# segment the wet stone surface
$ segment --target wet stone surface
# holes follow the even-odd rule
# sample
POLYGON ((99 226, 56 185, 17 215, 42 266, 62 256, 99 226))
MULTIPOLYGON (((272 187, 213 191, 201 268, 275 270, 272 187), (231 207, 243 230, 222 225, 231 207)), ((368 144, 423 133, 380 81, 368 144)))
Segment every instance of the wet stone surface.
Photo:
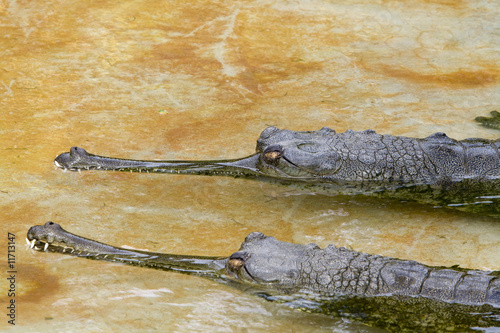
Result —
POLYGON ((237 250, 246 235, 256 230, 284 241, 349 247, 359 251, 416 260, 432 265, 454 265, 482 269, 500 269, 500 224, 496 219, 409 203, 385 202, 358 197, 317 195, 264 183, 228 178, 102 172, 66 173, 53 167, 53 158, 75 145, 97 154, 142 159, 213 159, 242 157, 253 153, 259 133, 269 125, 296 130, 316 130, 326 125, 338 131, 373 129, 379 133, 423 137, 439 131, 459 140, 468 137, 497 138, 499 133, 479 126, 472 119, 500 107, 498 35, 500 7, 495 1, 474 2, 428 1, 401 2, 345 1, 282 2, 272 1, 124 2, 5 1, 0 6, 0 102, 2 117, 0 124, 0 212, 5 230, 17 235, 19 314, 14 328, 1 320, 0 328, 26 332, 66 331, 85 326, 88 331, 153 330, 186 331, 307 331, 375 332, 379 330, 343 320, 299 312, 199 278, 34 252, 21 243, 29 227, 52 219, 72 232, 110 243, 153 251, 207 255, 228 255, 237 250))

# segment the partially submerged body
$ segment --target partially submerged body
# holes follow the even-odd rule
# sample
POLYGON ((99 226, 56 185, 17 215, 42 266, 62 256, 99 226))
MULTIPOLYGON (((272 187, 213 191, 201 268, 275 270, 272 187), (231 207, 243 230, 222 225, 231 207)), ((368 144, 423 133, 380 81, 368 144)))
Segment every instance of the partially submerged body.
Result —
POLYGON ((270 127, 263 131, 257 142, 256 154, 241 159, 208 161, 143 161, 104 157, 87 153, 83 148, 72 147, 70 152, 59 155, 54 161, 58 167, 73 171, 89 169, 209 175, 221 175, 262 180, 322 192, 338 194, 361 194, 403 200, 412 200, 437 206, 445 206, 500 217, 500 140, 473 139, 455 140, 448 137, 443 133, 437 133, 422 139, 378 134, 370 130, 360 132, 348 131, 340 133, 325 127, 318 131, 298 132, 270 127))
POLYGON ((259 233, 252 233, 247 236, 240 249, 227 258, 175 255, 132 250, 114 247, 69 233, 53 222, 48 222, 43 226, 34 226, 28 232, 28 240, 33 249, 72 254, 76 256, 198 275, 256 294, 270 300, 285 303, 290 306, 312 312, 348 317, 395 331, 429 330, 433 331, 456 330, 469 330, 475 327, 500 327, 500 271, 492 272, 454 268, 432 267, 412 261, 362 253, 332 246, 321 249, 314 244, 302 245, 283 242, 259 233))

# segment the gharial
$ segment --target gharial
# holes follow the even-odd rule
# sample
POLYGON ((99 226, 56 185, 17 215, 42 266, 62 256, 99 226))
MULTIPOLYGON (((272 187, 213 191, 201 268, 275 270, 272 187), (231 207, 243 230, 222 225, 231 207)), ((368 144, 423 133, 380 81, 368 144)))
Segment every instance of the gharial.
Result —
MULTIPOLYGON (((262 180, 287 185, 295 186, 313 191, 342 194, 361 194, 385 198, 392 198, 454 208, 500 217, 500 140, 490 140, 474 138, 462 140, 451 139, 443 133, 436 133, 422 139, 378 134, 372 130, 357 132, 349 130, 341 134, 325 127, 320 130, 300 132, 269 127, 261 133, 257 143, 256 153, 244 158, 228 160, 198 161, 147 161, 105 157, 87 153, 83 148, 74 147, 67 153, 60 154, 54 161, 55 165, 61 168, 74 171, 95 169, 102 170, 210 175, 221 175, 262 180)), ((500 114, 493 110, 491 118, 479 117, 475 119, 486 126, 500 128, 500 114)))
POLYGON ((331 245, 323 249, 313 244, 304 245, 282 242, 258 232, 249 234, 238 251, 227 257, 208 257, 166 254, 119 248, 69 233, 53 221, 42 225, 31 227, 27 234, 27 239, 32 249, 71 254, 75 256, 197 275, 247 291, 273 301, 285 303, 289 306, 307 311, 352 318, 374 326, 385 328, 391 331, 477 331, 481 327, 500 327, 500 271, 486 271, 426 266, 417 262, 358 252, 331 245))

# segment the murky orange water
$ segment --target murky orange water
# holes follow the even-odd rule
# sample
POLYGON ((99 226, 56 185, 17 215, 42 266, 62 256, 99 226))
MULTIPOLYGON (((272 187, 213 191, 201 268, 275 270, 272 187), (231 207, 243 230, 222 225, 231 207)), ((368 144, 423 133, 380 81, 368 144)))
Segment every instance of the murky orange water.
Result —
MULTIPOLYGON (((92 153, 133 158, 166 159, 209 159, 241 157, 253 153, 257 137, 268 124, 296 130, 315 130, 327 125, 339 131, 373 129, 381 133, 422 137, 440 130, 455 138, 475 137, 496 138, 499 133, 476 126, 472 119, 500 106, 498 34, 500 6, 494 2, 477 3, 438 1, 403 2, 343 1, 282 2, 272 1, 124 2, 5 1, 0 6, 0 121, 0 200, 4 234, 16 234, 17 295, 18 310, 14 329, 3 316, 0 327, 24 331, 126 331, 261 331, 378 331, 338 319, 298 312, 200 278, 33 252, 24 247, 24 237, 30 226, 52 220, 75 233, 117 245, 127 245, 151 251, 225 256, 235 251, 248 233, 257 230, 285 241, 346 246, 361 251, 417 260, 433 265, 455 265, 483 269, 500 269, 500 224, 496 219, 412 204, 384 202, 360 198, 313 195, 268 184, 239 179, 102 172, 73 173, 56 170, 52 163, 55 156, 77 144, 92 153)), ((2 304, 10 300, 2 290, 2 304)), ((6 253, 6 236, 0 244, 6 253)))

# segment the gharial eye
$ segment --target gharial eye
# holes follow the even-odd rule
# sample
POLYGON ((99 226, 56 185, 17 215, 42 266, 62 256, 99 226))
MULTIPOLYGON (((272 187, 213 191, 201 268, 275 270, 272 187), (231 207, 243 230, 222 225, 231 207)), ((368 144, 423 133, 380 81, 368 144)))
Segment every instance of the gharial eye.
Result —
POLYGON ((281 157, 283 156, 284 150, 281 146, 273 145, 275 146, 270 146, 265 149, 262 154, 264 160, 267 164, 276 165, 281 157))
POLYGON ((244 265, 246 261, 249 257, 249 254, 245 252, 239 251, 234 253, 229 257, 229 258, 227 265, 228 270, 235 273, 239 272, 239 271, 244 265))
POLYGON ((244 265, 244 261, 240 259, 238 259, 232 258, 234 259, 229 259, 228 264, 228 268, 232 271, 238 271, 244 265))

